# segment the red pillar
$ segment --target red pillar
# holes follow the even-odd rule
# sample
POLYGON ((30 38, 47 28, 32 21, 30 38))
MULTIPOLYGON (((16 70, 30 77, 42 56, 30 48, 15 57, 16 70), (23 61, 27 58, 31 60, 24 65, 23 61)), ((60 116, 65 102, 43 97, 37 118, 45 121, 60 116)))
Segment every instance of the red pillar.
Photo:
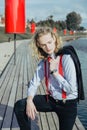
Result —
POLYGON ((57 31, 56 27, 54 27, 53 30, 54 33, 58 32, 57 31))
POLYGON ((19 33, 24 33, 25 31, 25 0, 5 0, 5 32, 8 33, 16 33, 14 34, 19 33))
POLYGON ((74 34, 74 31, 70 30, 69 34, 72 35, 74 34))
POLYGON ((64 36, 65 34, 66 36, 67 31, 65 28, 63 31, 64 36))
POLYGON ((32 34, 34 34, 36 30, 36 24, 35 23, 31 23, 30 28, 31 35, 32 34))

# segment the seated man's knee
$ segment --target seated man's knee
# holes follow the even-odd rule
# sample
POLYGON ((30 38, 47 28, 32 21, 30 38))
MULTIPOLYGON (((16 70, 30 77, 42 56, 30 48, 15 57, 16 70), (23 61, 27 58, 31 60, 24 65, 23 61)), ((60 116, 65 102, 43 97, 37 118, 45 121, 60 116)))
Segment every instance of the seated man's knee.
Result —
POLYGON ((24 99, 17 101, 14 105, 14 111, 16 115, 21 112, 25 110, 25 108, 26 104, 24 99))

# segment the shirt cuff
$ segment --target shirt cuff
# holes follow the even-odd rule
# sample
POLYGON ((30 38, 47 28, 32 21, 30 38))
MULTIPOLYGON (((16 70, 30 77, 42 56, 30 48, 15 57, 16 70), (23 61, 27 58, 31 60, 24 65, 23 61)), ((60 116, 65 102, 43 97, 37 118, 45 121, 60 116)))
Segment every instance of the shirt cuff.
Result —
POLYGON ((31 96, 34 97, 36 93, 35 94, 35 90, 33 91, 34 90, 30 91, 28 89, 27 96, 31 96))

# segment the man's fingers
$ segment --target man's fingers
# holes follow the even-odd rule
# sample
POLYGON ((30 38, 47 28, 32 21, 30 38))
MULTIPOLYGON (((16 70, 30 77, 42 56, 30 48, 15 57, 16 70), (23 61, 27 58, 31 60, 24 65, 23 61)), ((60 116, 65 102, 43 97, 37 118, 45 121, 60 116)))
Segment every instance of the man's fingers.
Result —
POLYGON ((34 120, 35 118, 35 112, 33 110, 31 114, 31 119, 34 120))
POLYGON ((35 107, 34 108, 29 110, 30 111, 26 111, 27 116, 33 120, 34 120, 37 113, 38 113, 35 107))
POLYGON ((38 114, 38 112, 36 108, 35 109, 35 113, 38 114))

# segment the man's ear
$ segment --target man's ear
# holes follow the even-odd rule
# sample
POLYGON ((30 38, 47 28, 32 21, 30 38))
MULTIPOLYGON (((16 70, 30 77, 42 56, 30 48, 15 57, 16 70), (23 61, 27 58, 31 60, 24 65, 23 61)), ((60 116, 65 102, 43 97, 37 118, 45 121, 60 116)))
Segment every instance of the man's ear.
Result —
POLYGON ((40 47, 40 45, 38 41, 37 42, 37 46, 40 47))

